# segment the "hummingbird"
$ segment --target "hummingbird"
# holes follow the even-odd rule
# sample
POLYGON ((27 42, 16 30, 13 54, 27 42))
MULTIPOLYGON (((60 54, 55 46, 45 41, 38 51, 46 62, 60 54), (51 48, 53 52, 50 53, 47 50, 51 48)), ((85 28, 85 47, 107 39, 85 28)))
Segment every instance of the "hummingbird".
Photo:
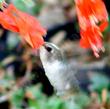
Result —
POLYGON ((40 47, 40 58, 46 75, 48 79, 53 87, 55 91, 58 96, 61 96, 65 98, 66 96, 66 98, 78 93, 79 91, 80 93, 79 83, 75 76, 75 70, 71 69, 71 67, 69 67, 69 65, 65 58, 63 53, 62 52, 59 47, 52 43, 46 42, 45 42, 43 46, 40 47))

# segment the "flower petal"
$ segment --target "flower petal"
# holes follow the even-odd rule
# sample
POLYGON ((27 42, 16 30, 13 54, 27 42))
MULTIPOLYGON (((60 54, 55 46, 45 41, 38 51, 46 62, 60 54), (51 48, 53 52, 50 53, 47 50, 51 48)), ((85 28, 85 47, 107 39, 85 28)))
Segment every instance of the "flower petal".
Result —
POLYGON ((80 43, 80 45, 84 48, 92 48, 93 51, 97 58, 99 56, 98 54, 100 50, 103 50, 102 39, 102 35, 101 31, 102 33, 108 25, 108 15, 104 4, 102 0, 75 0, 77 13, 80 29, 81 38, 80 43))
POLYGON ((18 32, 19 31, 17 27, 16 26, 16 25, 10 17, 2 12, 0 12, 0 24, 6 29, 8 29, 14 32, 18 32))
POLYGON ((44 36, 46 33, 46 31, 34 17, 27 14, 18 10, 13 4, 11 4, 2 12, 0 12, 0 20, 1 18, 0 24, 5 28, 12 31, 17 32, 21 35, 21 38, 22 36, 24 40, 33 48, 39 48, 44 42, 43 38, 41 37, 44 36), (3 18, 4 16, 4 20, 3 18))

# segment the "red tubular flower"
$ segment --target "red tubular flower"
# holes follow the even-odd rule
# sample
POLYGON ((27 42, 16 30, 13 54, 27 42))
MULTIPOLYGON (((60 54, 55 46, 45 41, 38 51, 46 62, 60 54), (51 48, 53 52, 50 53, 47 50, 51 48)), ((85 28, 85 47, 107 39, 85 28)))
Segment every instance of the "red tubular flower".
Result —
POLYGON ((80 30, 81 37, 80 44, 83 48, 92 48, 93 51, 96 57, 100 57, 99 56, 98 54, 100 50, 103 50, 102 39, 102 35, 101 31, 102 33, 108 25, 108 15, 104 4, 102 0, 75 0, 77 13, 78 18, 79 22, 80 30))
POLYGON ((44 45, 44 41, 42 36, 46 35, 46 30, 43 28, 42 28, 40 24, 34 17, 27 14, 23 12, 22 12, 15 8, 13 4, 11 4, 6 8, 2 10, 4 11, 0 12, 0 23, 5 29, 10 30, 14 32, 18 32, 24 39, 32 48, 39 48, 43 43, 44 45))

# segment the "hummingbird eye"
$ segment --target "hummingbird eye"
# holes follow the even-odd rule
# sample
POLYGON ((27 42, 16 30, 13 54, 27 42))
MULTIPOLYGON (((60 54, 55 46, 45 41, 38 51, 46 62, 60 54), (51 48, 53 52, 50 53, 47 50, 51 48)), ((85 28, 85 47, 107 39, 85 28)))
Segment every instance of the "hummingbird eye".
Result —
POLYGON ((50 47, 45 47, 48 52, 52 52, 52 48, 50 47))

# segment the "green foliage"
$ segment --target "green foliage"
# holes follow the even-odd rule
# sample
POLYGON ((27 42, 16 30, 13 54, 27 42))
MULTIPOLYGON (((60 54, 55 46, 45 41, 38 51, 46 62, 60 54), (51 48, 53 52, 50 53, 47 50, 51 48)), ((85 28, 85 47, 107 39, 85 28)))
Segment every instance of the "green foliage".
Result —
POLYGON ((4 0, 0 0, 1 4, 4 0))
POLYGON ((11 98, 11 102, 14 108, 15 106, 15 109, 21 109, 21 106, 24 95, 24 93, 23 89, 20 89, 15 92, 13 94, 11 98))
POLYGON ((108 92, 106 100, 108 100, 106 101, 110 103, 110 92, 108 92))
POLYGON ((43 3, 37 2, 34 1, 36 0, 15 0, 13 1, 16 7, 23 11, 33 14, 37 15, 39 13, 43 6, 43 3))
MULTIPOLYGON (((54 95, 50 97, 47 96, 42 93, 41 89, 41 85, 36 85, 38 86, 33 86, 26 88, 25 92, 27 91, 31 93, 32 94, 34 98, 28 100, 28 105, 29 109, 74 109, 72 108, 77 109, 82 109, 90 103, 90 100, 88 96, 87 95, 83 93, 79 95, 76 96, 75 95, 73 99, 75 100, 69 99, 71 100, 64 100, 60 98, 55 95, 54 95)), ((13 95, 11 100, 13 107, 15 107, 17 109, 21 109, 20 107, 22 103, 23 98, 25 93, 24 92, 21 88, 20 90, 16 91, 13 95)))
POLYGON ((28 101, 26 105, 27 105, 29 109, 74 109, 72 108, 77 109, 84 109, 84 107, 86 107, 90 102, 90 101, 89 97, 85 94, 83 93, 79 95, 73 97, 75 98, 67 100, 61 99, 62 98, 55 96, 57 95, 54 95, 50 97, 49 97, 42 93, 41 89, 42 89, 41 85, 34 85, 36 86, 32 86, 25 88, 25 90, 21 88, 13 92, 10 99, 11 104, 12 108, 17 109, 22 109, 23 101, 26 94, 26 92, 32 93, 31 94, 30 98, 28 98, 28 101))
POLYGON ((83 106, 83 108, 89 104, 90 102, 90 98, 84 93, 82 93, 80 94, 76 96, 75 95, 75 100, 77 105, 80 106, 81 109, 83 106))
POLYGON ((108 89, 110 84, 109 78, 108 78, 105 76, 101 74, 95 73, 97 74, 92 75, 91 79, 92 85, 90 86, 90 90, 93 91, 99 91, 97 92, 101 93, 102 89, 108 89))
POLYGON ((64 109, 64 106, 63 101, 55 96, 49 97, 49 98, 45 95, 42 93, 40 89, 42 88, 38 87, 40 88, 36 87, 38 88, 34 87, 32 87, 30 88, 29 86, 28 90, 32 93, 35 98, 34 99, 30 99, 29 102, 29 108, 32 109, 64 109))

